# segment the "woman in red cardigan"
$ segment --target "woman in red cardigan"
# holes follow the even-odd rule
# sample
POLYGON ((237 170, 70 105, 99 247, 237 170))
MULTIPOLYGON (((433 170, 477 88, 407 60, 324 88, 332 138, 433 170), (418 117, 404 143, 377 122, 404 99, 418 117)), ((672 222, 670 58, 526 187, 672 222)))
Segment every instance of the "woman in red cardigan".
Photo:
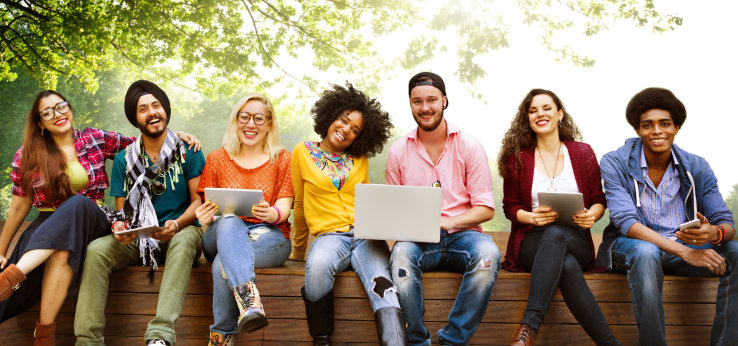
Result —
POLYGON ((505 258, 502 267, 507 270, 531 272, 530 288, 527 307, 513 345, 533 345, 533 340, 542 322, 555 290, 558 286, 564 299, 574 316, 597 345, 620 345, 611 331, 596 301, 583 276, 583 271, 591 268, 594 258, 594 247, 589 229, 604 213, 606 201, 601 185, 600 171, 595 154, 589 145, 579 142, 581 134, 558 97, 551 91, 533 88, 521 103, 517 113, 504 137, 498 160, 498 169, 504 180, 503 208, 506 216, 513 224, 505 258), (578 227, 561 225, 555 222, 559 215, 548 207, 538 206, 538 192, 582 192, 586 209, 571 219, 578 227))

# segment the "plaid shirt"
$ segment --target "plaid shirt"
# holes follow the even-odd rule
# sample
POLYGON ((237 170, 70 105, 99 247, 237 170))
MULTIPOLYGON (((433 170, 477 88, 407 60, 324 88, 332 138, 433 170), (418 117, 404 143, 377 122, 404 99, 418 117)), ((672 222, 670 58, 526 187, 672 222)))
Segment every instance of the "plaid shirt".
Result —
MULTIPOLYGON (((78 193, 95 200, 104 198, 104 191, 110 184, 105 169, 106 159, 113 159, 116 154, 134 141, 136 137, 128 137, 115 132, 109 132, 93 128, 87 128, 83 130, 74 129, 75 143, 75 150, 77 154, 77 158, 88 174, 89 182, 86 188, 78 193)), ((60 205, 63 201, 49 201, 41 187, 44 182, 41 176, 37 174, 34 178, 33 189, 33 206, 40 208, 54 208, 60 205)), ((12 168, 11 175, 13 183, 11 194, 21 197, 27 196, 21 185, 21 155, 23 146, 17 152, 11 164, 12 168)))

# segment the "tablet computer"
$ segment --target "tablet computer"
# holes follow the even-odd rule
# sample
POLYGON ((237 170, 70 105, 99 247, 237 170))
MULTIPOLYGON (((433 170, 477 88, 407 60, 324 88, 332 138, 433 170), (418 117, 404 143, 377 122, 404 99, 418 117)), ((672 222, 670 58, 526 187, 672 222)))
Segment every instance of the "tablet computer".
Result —
POLYGON ((135 234, 139 237, 143 237, 148 236, 152 233, 160 232, 165 229, 157 225, 155 226, 145 226, 136 228, 128 229, 118 232, 116 232, 116 235, 124 235, 135 234))
POLYGON ((581 227, 572 221, 572 216, 585 210, 583 199, 583 195, 580 193, 558 192, 538 192, 539 206, 545 206, 549 207, 554 211, 558 213, 558 219, 553 223, 575 228, 576 229, 581 229, 581 227))
POLYGON ((251 207, 263 201, 263 190, 236 189, 222 188, 204 188, 205 199, 218 204, 218 210, 216 215, 232 214, 243 217, 252 217, 251 207))

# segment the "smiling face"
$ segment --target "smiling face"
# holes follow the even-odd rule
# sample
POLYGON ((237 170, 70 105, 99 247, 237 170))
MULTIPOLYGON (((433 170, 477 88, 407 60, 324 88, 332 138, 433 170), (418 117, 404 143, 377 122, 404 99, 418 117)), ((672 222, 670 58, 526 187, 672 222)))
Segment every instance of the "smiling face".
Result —
POLYGON ((413 116, 419 128, 425 131, 432 131, 436 129, 443 119, 443 112, 446 102, 446 98, 438 88, 430 85, 422 85, 412 88, 410 95, 410 105, 413 116))
POLYGON ((250 100, 242 107, 236 115, 237 119, 237 133, 242 145, 247 147, 256 146, 262 146, 264 140, 271 128, 271 120, 268 116, 267 106, 263 102, 256 100, 250 100), (265 119, 263 124, 257 126, 258 119, 265 119))
POLYGON ((639 126, 636 132, 643 142, 643 147, 644 151, 647 156, 660 155, 669 155, 673 141, 679 130, 678 126, 674 125, 671 115, 668 111, 660 109, 651 109, 641 114, 639 126))
POLYGON ((136 110, 136 116, 138 127, 143 135, 149 137, 158 137, 165 133, 168 122, 168 118, 164 109, 160 101, 151 94, 145 94, 139 98, 136 110))
POLYGON ((537 136, 545 134, 556 133, 558 132, 558 125, 563 117, 563 111, 559 109, 551 96, 546 94, 539 94, 532 98, 528 111, 528 117, 531 128, 536 134, 537 136))
MULTIPOLYGON (((70 108, 66 113, 62 114, 55 110, 52 118, 48 120, 44 120, 39 117, 38 126, 54 136, 66 135, 72 131, 72 127, 73 113, 70 108)), ((56 105, 66 101, 56 94, 51 94, 43 98, 39 102, 38 111, 40 112, 49 109, 53 110, 56 105)))
POLYGON ((348 110, 339 115, 329 127, 326 136, 321 143, 324 148, 332 152, 343 152, 350 146, 363 130, 364 124, 362 113, 356 110, 348 110))

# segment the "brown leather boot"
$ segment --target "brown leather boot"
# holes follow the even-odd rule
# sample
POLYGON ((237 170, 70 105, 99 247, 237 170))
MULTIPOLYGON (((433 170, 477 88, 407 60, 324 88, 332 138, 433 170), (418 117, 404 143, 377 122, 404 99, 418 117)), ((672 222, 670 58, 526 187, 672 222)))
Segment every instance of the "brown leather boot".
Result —
POLYGON ((4 301, 8 299, 12 294, 16 290, 20 287, 20 283, 26 279, 26 277, 20 269, 15 265, 15 264, 11 264, 6 267, 4 271, 0 272, 0 301, 4 301))
POLYGON ((55 322, 48 324, 40 324, 38 320, 34 332, 34 346, 55 346, 55 322))
POLYGON ((534 346, 534 340, 536 333, 534 329, 526 324, 521 324, 511 346, 534 346))

